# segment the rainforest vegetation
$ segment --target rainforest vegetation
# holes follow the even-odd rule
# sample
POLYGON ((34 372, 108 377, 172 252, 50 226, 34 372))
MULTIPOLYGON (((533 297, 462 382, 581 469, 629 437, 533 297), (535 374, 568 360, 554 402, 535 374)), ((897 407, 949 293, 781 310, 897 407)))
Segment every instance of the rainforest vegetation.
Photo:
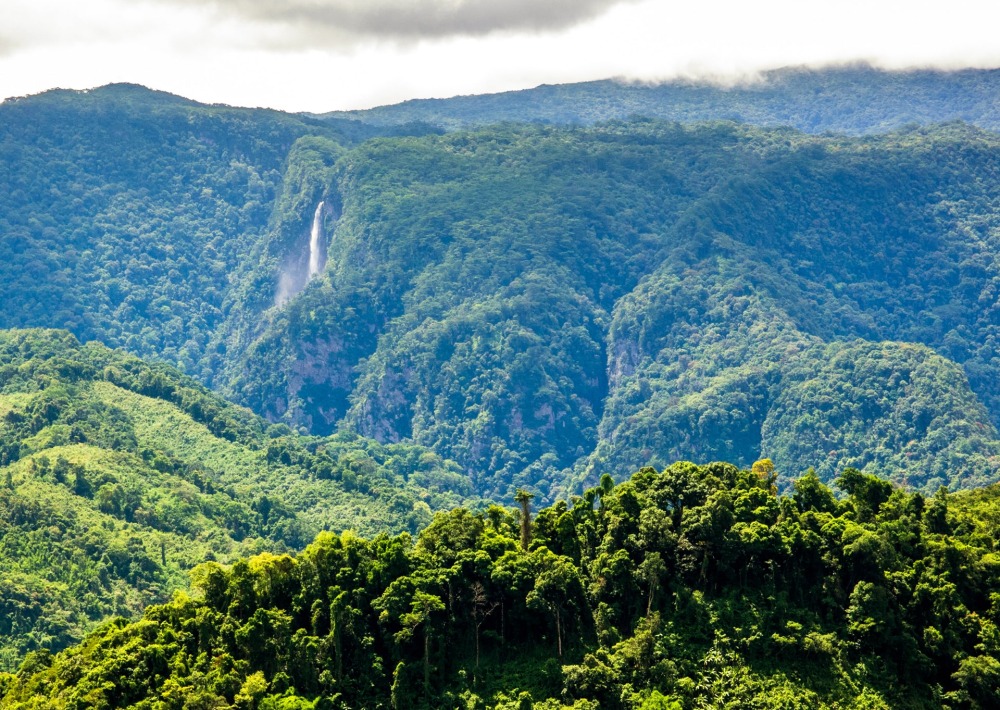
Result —
POLYGON ((0 708, 611 708, 996 708, 1000 683, 1000 151, 997 71, 893 73, 851 66, 821 71, 783 70, 739 86, 587 84, 320 116, 209 106, 130 84, 7 99, 0 112, 0 708))
POLYGON ((647 467, 616 486, 608 475, 581 496, 532 513, 529 495, 515 511, 495 505, 480 513, 461 508, 438 514, 418 536, 322 534, 298 556, 262 554, 227 565, 208 562, 193 570, 194 591, 148 609, 137 622, 111 621, 67 652, 33 652, 17 673, 0 677, 1 708, 107 708, 694 708, 709 707, 992 708, 1000 701, 1000 558, 997 553, 998 489, 924 497, 850 468, 837 477, 841 500, 811 472, 791 483, 789 495, 778 494, 779 475, 766 459, 742 470, 727 464, 674 464, 661 471, 647 467))
MULTIPOLYGON (((268 112, 205 106, 138 87, 118 86, 87 92, 53 92, 0 105, 0 296, 5 304, 0 326, 54 326, 176 367, 269 420, 315 436, 350 431, 386 444, 413 441, 456 463, 477 494, 507 500, 519 486, 549 502, 594 484, 602 473, 684 460, 726 460, 745 466, 761 456, 796 474, 811 466, 828 483, 846 466, 872 472, 931 494, 942 484, 953 490, 998 480, 1000 408, 1000 145, 995 133, 956 122, 855 139, 728 123, 681 124, 641 119, 582 127, 502 125, 444 134, 425 125, 384 128, 268 112), (326 270, 307 280, 310 230, 319 201, 326 270)), ((947 85, 974 98, 995 74, 985 71, 973 86, 947 85)))
POLYGON ((112 615, 133 616, 151 602, 165 602, 175 590, 188 587, 190 568, 207 559, 227 561, 259 551, 281 552, 300 549, 323 529, 350 529, 367 534, 419 530, 430 521, 433 509, 449 508, 468 498, 470 487, 455 464, 419 447, 402 444, 384 446, 356 436, 301 437, 226 402, 168 366, 147 364, 132 356, 97 345, 80 346, 69 333, 52 331, 7 331, 0 340, 0 670, 16 667, 27 652, 41 648, 58 649, 78 640, 94 624, 112 615))

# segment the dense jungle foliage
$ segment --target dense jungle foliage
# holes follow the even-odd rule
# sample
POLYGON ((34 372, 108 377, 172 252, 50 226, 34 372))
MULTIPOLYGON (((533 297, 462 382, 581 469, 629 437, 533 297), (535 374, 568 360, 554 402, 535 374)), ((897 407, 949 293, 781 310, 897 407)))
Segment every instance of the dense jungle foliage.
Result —
POLYGON ((149 603, 167 601, 175 590, 188 587, 188 570, 207 559, 229 560, 261 551, 281 552, 301 549, 321 530, 355 530, 370 535, 388 531, 415 531, 427 525, 434 510, 456 505, 467 497, 469 486, 457 466, 418 446, 383 445, 351 435, 320 438, 298 436, 225 401, 175 371, 96 344, 80 345, 69 333, 54 331, 0 331, 0 670, 17 667, 25 653, 41 648, 57 650, 79 640, 85 631, 112 615, 135 616, 149 603))
MULTIPOLYGON (((210 384, 227 348, 220 335, 231 316, 238 324, 255 302, 245 291, 257 286, 249 265, 264 259, 271 283, 285 251, 275 256, 270 250, 288 236, 280 206, 291 200, 288 182, 306 191, 314 186, 296 172, 297 157, 318 146, 328 152, 386 132, 349 121, 326 123, 280 112, 203 105, 167 94, 124 83, 84 92, 55 90, 37 96, 6 100, 0 107, 0 257, 4 269, 0 297, 5 305, 2 327, 65 327, 84 340, 98 339, 106 344, 172 364, 210 384)), ((266 307, 273 303, 274 284, 266 286, 266 307)), ((309 220, 314 203, 295 219, 309 220)), ((407 126, 388 133, 407 132, 407 126)))
POLYGON ((995 100, 1000 83, 1000 70, 913 70, 888 72, 860 64, 816 69, 794 67, 764 72, 741 82, 723 84, 705 80, 679 79, 658 83, 628 82, 609 80, 563 85, 545 85, 527 90, 439 99, 417 99, 366 110, 331 112, 323 117, 356 119, 371 125, 382 126, 418 121, 453 129, 507 122, 535 122, 555 124, 586 124, 638 116, 684 122, 724 119, 766 126, 789 126, 811 133, 833 132, 855 134, 887 132, 914 123, 925 124, 959 119, 990 130, 1000 129, 1000 111, 995 100))
POLYGON ((517 512, 495 506, 480 514, 461 508, 439 514, 418 537, 322 534, 297 557, 265 553, 227 565, 209 562, 193 571, 195 592, 148 609, 140 622, 110 621, 79 645, 55 655, 34 652, 17 673, 0 676, 0 707, 5 708, 579 708, 993 708, 1000 702, 1000 562, 997 552, 998 489, 926 497, 849 468, 836 479, 846 497, 840 500, 811 471, 792 483, 790 495, 777 494, 778 475, 765 459, 748 470, 725 464, 672 464, 661 472, 646 467, 618 486, 607 476, 583 495, 532 514, 530 495, 520 494, 517 512))
POLYGON ((1000 247, 1000 144, 995 136, 957 124, 856 141, 718 124, 690 128, 655 122, 630 122, 583 130, 502 126, 474 133, 367 142, 340 159, 337 186, 344 210, 330 245, 328 270, 277 316, 242 360, 225 391, 256 410, 319 430, 346 425, 381 441, 413 440, 459 462, 481 492, 497 498, 525 485, 551 499, 564 480, 593 482, 602 472, 683 458, 749 463, 763 452, 784 470, 801 471, 812 465, 826 482, 846 465, 883 473, 927 492, 996 481, 1000 465, 996 425, 1000 413, 1000 269, 995 259, 1000 247))
POLYGON ((281 708, 403 708, 994 707, 1000 704, 1000 556, 1000 434, 1000 168, 995 71, 889 73, 854 69, 776 72, 744 87, 581 85, 321 117, 204 105, 127 84, 9 100, 0 105, 0 319, 0 333, 0 707, 281 708), (326 268, 311 274, 313 227, 326 268), (648 466, 617 487, 608 474, 648 466), (513 513, 477 498, 519 503, 513 513), (674 460, 733 461, 699 467, 674 460))
MULTIPOLYGON (((719 123, 688 125, 638 119, 583 128, 506 125, 440 135, 424 124, 382 129, 360 123, 202 105, 128 85, 83 92, 57 91, 0 105, 0 325, 57 327, 173 365, 267 418, 314 435, 354 432, 384 443, 413 442, 457 463, 478 494, 504 499, 526 486, 547 502, 592 485, 602 473, 683 459, 747 464, 764 455, 797 474, 812 466, 825 482, 848 465, 889 477, 931 494, 942 484, 954 489, 995 481, 1000 473, 1000 224, 1000 144, 996 134, 955 123, 857 139, 719 123), (320 229, 326 269, 308 278, 310 227, 321 200, 320 229)), ((872 88, 945 80, 935 75, 850 71, 776 76, 788 97, 805 95, 810 82, 843 82, 870 75, 872 88)), ((956 74, 948 90, 974 104, 994 72, 956 74)))

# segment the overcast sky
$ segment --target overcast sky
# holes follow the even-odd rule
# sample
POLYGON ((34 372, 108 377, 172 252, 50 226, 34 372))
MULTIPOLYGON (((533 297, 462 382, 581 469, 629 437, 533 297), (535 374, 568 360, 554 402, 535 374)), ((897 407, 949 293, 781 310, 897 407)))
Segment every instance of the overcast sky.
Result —
POLYGON ((0 97, 18 96, 55 88, 88 88, 114 82, 133 82, 203 101, 316 112, 365 107, 415 98, 481 93, 616 76, 649 80, 679 76, 742 76, 780 66, 865 60, 883 66, 1000 67, 1000 0, 577 0, 0 0, 0 97))

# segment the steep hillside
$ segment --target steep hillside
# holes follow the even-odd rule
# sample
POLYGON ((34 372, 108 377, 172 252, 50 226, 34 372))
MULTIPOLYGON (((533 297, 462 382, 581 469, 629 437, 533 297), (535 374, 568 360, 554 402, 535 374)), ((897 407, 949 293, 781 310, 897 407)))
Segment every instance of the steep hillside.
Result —
MULTIPOLYGON (((0 297, 6 305, 0 326, 54 326, 173 365, 267 418, 315 435, 353 432, 385 443, 414 442, 456 462, 477 493, 503 499, 525 485, 548 500, 594 481, 603 472, 678 459, 750 461, 767 455, 787 474, 814 467, 825 481, 850 464, 926 490, 967 487, 1000 477, 1000 333, 1000 184, 1000 143, 996 134, 955 123, 857 139, 722 123, 687 125, 641 119, 582 128, 509 125, 439 135, 425 125, 385 129, 420 134, 374 137, 379 128, 258 111, 204 106, 134 87, 116 86, 90 92, 53 92, 0 105, 0 297)), ((871 80, 865 86, 891 104, 887 82, 943 81, 942 76, 854 72, 780 75, 797 97, 811 81, 871 80)), ((945 84, 955 91, 990 76, 973 72, 945 84)))
POLYGON ((747 461, 738 454, 760 440, 762 452, 783 465, 815 466, 827 481, 843 466, 864 464, 875 470, 895 469, 911 483, 930 492, 959 467, 974 481, 992 480, 997 468, 996 427, 1000 405, 996 394, 998 306, 997 249, 1000 244, 996 193, 980 189, 999 174, 996 137, 951 126, 849 144, 838 143, 790 154, 756 173, 730 181, 697 205, 676 228, 680 244, 636 290, 617 304, 610 332, 612 388, 602 434, 602 446, 633 466, 652 455, 675 457, 682 450, 705 460, 724 458, 747 461), (970 438, 987 458, 974 463, 963 456, 970 438), (964 367, 964 374, 930 351, 902 344, 921 343, 964 367), (955 189, 969 196, 959 201, 945 197, 955 189))
POLYGON ((195 570, 196 593, 148 610, 137 623, 110 622, 78 645, 58 655, 33 654, 16 675, 0 675, 0 708, 128 707, 305 708, 467 708, 505 710, 704 708, 994 708, 1000 701, 1000 601, 996 487, 976 496, 908 493, 850 468, 837 479, 847 497, 840 501, 813 474, 794 481, 792 495, 778 496, 771 462, 760 461, 747 471, 725 464, 673 464, 660 472, 648 467, 616 486, 609 476, 583 496, 519 519, 498 506, 480 515, 461 509, 439 514, 418 538, 321 535, 298 557, 261 554, 226 567, 211 562, 195 570))
POLYGON ((502 497, 525 484, 551 496, 571 468, 572 479, 679 457, 747 463, 764 454, 789 473, 815 467, 827 481, 847 464, 879 472, 929 492, 939 485, 962 487, 997 480, 1000 354, 995 350, 1000 324, 999 142, 996 136, 957 124, 853 141, 717 124, 689 128, 655 122, 632 122, 587 129, 508 127, 436 137, 369 142, 339 161, 333 188, 344 209, 331 240, 326 274, 272 319, 229 377, 232 395, 259 411, 324 432, 343 420, 362 434, 384 441, 414 440, 460 462, 480 491, 502 497))
POLYGON ((94 344, 82 346, 67 333, 54 331, 0 331, 0 630, 0 668, 12 668, 33 648, 61 649, 108 615, 130 616, 188 586, 187 570, 206 559, 225 560, 263 550, 300 549, 321 530, 356 530, 371 535, 387 531, 415 531, 429 522, 432 510, 461 502, 469 487, 454 465, 419 447, 381 445, 349 436, 322 439, 298 437, 218 398, 179 373, 94 344))
POLYGON ((5 101, 0 107, 0 239, 2 327, 56 327, 177 366, 209 384, 226 352, 220 333, 275 302, 277 271, 308 249, 308 225, 316 202, 291 218, 283 209, 296 199, 291 190, 307 192, 314 184, 297 178, 296 165, 318 151, 333 156, 344 146, 384 132, 349 121, 326 123, 279 112, 204 105, 134 85, 113 85, 86 92, 56 90, 36 96, 5 101), (261 277, 269 283, 257 290, 261 277))
POLYGON ((933 70, 884 71, 861 65, 817 69, 787 68, 765 72, 750 80, 729 85, 702 80, 675 80, 659 83, 633 83, 611 80, 562 85, 544 85, 533 89, 496 94, 417 100, 365 110, 333 112, 322 117, 329 119, 356 119, 379 127, 420 120, 452 130, 505 122, 535 122, 557 124, 591 124, 612 119, 626 119, 638 116, 685 122, 725 119, 763 126, 790 126, 809 133, 838 132, 852 134, 880 133, 908 125, 961 120, 992 130, 1000 130, 1000 112, 995 101, 1000 84, 1000 70, 937 71, 933 70))

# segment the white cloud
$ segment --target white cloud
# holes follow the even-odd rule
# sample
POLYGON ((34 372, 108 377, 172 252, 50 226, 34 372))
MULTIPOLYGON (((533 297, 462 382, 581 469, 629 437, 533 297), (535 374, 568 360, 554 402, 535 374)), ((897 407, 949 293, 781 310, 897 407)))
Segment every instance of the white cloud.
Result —
POLYGON ((551 3, 553 15, 519 19, 511 8, 547 5, 543 0, 513 0, 484 15, 487 0, 426 0, 408 35, 400 13, 387 19, 366 8, 399 9, 405 0, 289 0, 281 16, 273 16, 277 2, 229 0, 217 6, 173 0, 1 0, 0 9, 0 96, 24 95, 54 87, 85 88, 116 81, 136 82, 204 101, 315 111, 362 107, 412 98, 486 92, 615 76, 654 80, 685 74, 742 74, 792 64, 869 60, 885 66, 1000 66, 1000 48, 994 33, 1000 22, 1000 3, 954 0, 946 4, 924 0, 701 0, 697 3, 644 0, 633 2, 577 2, 583 10, 573 10, 567 0, 551 3), (330 13, 332 7, 350 20, 305 21, 310 12, 330 13))
MULTIPOLYGON (((501 31, 547 31, 563 29, 598 15, 612 6, 636 0, 286 0, 211 0, 208 5, 221 12, 268 23, 277 23, 292 27, 304 38, 323 44, 324 38, 335 45, 345 38, 359 39, 368 37, 398 39, 437 38, 458 35, 479 36, 501 31)), ((159 0, 166 3, 206 4, 204 0, 159 0)))

